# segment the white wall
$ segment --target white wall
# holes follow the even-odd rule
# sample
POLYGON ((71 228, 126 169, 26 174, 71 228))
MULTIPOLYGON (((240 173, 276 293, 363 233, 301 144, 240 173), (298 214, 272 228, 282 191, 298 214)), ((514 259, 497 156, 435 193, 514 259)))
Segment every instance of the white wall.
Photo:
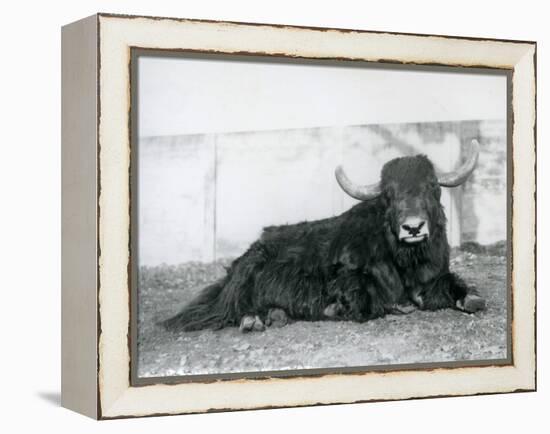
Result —
MULTIPOLYGON (((209 261, 221 256, 235 256, 242 253, 266 225, 291 223, 339 214, 354 203, 337 188, 333 175, 335 164, 343 163, 357 182, 377 182, 383 163, 404 152, 383 137, 346 128, 355 125, 377 125, 475 120, 505 120, 507 107, 506 76, 485 71, 384 68, 363 63, 285 61, 245 56, 239 58, 189 55, 164 56, 147 54, 140 56, 137 69, 138 133, 140 140, 140 263, 150 265, 194 260, 209 261), (324 200, 312 194, 321 189, 327 194, 324 200), (189 139, 192 143, 190 149, 180 150, 189 139), (293 158, 302 162, 289 165, 288 160, 293 158), (169 142, 170 147, 154 145, 169 142), (244 176, 249 181, 239 186, 244 176), (381 154, 376 146, 385 148, 381 154)), ((410 134, 401 140, 430 155, 442 170, 451 170, 460 159, 460 137, 447 138, 443 147, 410 134)), ((461 243, 460 214, 448 191, 442 196, 449 220, 448 235, 452 246, 461 243)), ((477 242, 492 242, 505 237, 505 212, 502 218, 485 225, 504 229, 488 236, 475 237, 477 242)), ((502 209, 506 201, 499 198, 501 204, 495 208, 502 209)))
POLYGON ((502 120, 458 122, 399 124, 291 129, 253 132, 167 136, 144 138, 139 143, 139 259, 140 265, 176 264, 189 261, 211 261, 215 259, 240 256, 257 239, 265 226, 309 221, 338 215, 357 203, 340 189, 334 177, 336 164, 343 164, 352 180, 358 183, 377 183, 383 165, 394 157, 423 153, 428 155, 439 170, 448 171, 458 166, 461 160, 461 146, 475 137, 481 142, 480 160, 474 176, 462 187, 443 190, 441 201, 446 210, 448 238, 453 247, 464 241, 475 241, 486 244, 506 239, 506 122, 502 120))
POLYGON ((240 61, 175 57, 144 56, 139 59, 138 101, 139 109, 139 133, 140 137, 153 136, 196 134, 371 124, 484 119, 504 119, 506 115, 506 81, 504 75, 485 75, 469 72, 442 72, 387 69, 355 63, 332 62, 321 65, 295 62, 251 61, 249 57, 240 61))

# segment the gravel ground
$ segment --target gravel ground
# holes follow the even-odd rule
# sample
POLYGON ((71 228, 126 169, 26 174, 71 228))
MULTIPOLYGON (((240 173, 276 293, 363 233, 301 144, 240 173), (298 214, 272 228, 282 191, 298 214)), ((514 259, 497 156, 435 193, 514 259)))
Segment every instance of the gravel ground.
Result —
POLYGON ((222 276, 228 261, 220 261, 214 264, 188 263, 175 266, 142 267, 140 271, 138 345, 138 377, 146 377, 317 368, 325 368, 430 362, 501 359, 506 358, 506 256, 503 242, 489 247, 470 243, 452 253, 451 267, 469 283, 476 285, 487 301, 488 309, 472 315, 450 309, 433 312, 417 311, 407 315, 391 315, 361 324, 350 322, 296 322, 282 328, 268 329, 262 333, 241 334, 236 327, 214 331, 209 330, 176 334, 167 332, 155 323, 174 314, 208 283, 222 276))

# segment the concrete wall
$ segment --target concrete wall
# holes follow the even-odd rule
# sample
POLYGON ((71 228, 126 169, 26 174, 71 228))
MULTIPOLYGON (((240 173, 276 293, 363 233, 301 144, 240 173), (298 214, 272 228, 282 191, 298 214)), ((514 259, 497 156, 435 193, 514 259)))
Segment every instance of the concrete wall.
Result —
POLYGON ((141 265, 172 264, 190 261, 211 261, 217 258, 238 256, 257 238, 263 226, 318 219, 339 214, 357 202, 343 193, 334 179, 334 167, 342 163, 351 179, 359 183, 376 182, 384 163, 397 156, 424 153, 430 157, 438 169, 450 170, 460 163, 462 149, 473 138, 478 138, 482 146, 478 170, 472 180, 463 187, 445 190, 442 197, 448 219, 449 239, 453 245, 472 240, 485 244, 506 238, 506 126, 504 121, 487 120, 310 128, 234 133, 180 135, 142 138, 139 143, 139 228, 141 265))

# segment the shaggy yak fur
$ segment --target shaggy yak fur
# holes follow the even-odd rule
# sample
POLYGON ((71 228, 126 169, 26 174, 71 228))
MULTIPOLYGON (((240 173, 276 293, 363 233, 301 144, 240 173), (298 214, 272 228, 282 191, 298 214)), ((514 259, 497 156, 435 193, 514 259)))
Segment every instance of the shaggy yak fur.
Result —
POLYGON ((361 202, 339 216, 311 222, 265 228, 259 240, 253 243, 245 253, 231 264, 225 277, 207 287, 179 313, 162 324, 169 330, 189 331, 210 328, 215 329, 240 325, 242 331, 263 330, 265 325, 289 319, 313 321, 327 319, 351 320, 361 322, 382 316, 387 313, 407 312, 403 307, 432 310, 444 308, 456 308, 470 312, 485 308, 483 299, 459 277, 449 270, 449 246, 446 236, 446 220, 440 200, 441 190, 432 164, 426 156, 419 155, 391 160, 383 167, 380 186, 381 192, 377 197, 361 202), (411 213, 423 216, 429 228, 429 236, 417 243, 405 243, 398 237, 404 214, 411 213))

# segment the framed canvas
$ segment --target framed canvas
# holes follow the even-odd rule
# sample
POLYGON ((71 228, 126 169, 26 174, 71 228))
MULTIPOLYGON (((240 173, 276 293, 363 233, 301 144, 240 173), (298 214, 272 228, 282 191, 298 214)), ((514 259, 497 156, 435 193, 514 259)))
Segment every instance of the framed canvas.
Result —
POLYGON ((536 48, 535 42, 98 14, 62 28, 62 405, 96 419, 529 391, 536 390, 535 292, 536 48))

